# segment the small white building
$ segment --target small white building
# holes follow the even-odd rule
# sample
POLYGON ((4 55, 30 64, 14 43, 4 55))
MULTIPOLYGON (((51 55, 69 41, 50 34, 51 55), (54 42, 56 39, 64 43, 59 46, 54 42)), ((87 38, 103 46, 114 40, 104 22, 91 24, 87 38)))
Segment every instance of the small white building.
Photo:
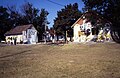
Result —
POLYGON ((104 35, 104 39, 105 41, 105 37, 108 38, 108 37, 105 36, 107 33, 110 38, 110 30, 106 32, 105 30, 110 27, 104 27, 109 25, 106 25, 110 23, 109 22, 105 20, 99 15, 95 12, 91 11, 89 12, 84 13, 72 26, 74 35, 73 33, 73 41, 76 42, 88 42, 94 40, 92 41, 97 40, 98 40, 98 34, 100 38, 102 36, 104 35), (99 29, 104 29, 102 33, 103 34, 99 34, 102 32, 100 32, 101 30, 99 29), (100 25, 102 22, 104 26, 101 25, 100 27, 99 23, 100 25), (97 28, 97 27, 99 24, 99 28, 97 28), (95 25, 97 26, 94 26, 95 25))
POLYGON ((15 42, 19 44, 19 43, 32 44, 36 44, 38 41, 37 31, 32 24, 30 24, 28 25, 17 26, 13 29, 12 29, 9 31, 5 33, 6 41, 7 43, 14 44, 15 42))

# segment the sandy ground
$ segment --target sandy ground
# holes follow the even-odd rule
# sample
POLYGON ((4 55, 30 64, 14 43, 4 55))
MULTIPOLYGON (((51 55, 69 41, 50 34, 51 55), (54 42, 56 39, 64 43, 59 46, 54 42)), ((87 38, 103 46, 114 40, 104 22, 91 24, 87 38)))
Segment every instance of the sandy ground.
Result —
POLYGON ((8 46, 0 46, 0 78, 120 78, 120 44, 112 43, 99 43, 97 44, 75 44, 55 45, 39 45, 41 44, 33 45, 26 45, 8 46))

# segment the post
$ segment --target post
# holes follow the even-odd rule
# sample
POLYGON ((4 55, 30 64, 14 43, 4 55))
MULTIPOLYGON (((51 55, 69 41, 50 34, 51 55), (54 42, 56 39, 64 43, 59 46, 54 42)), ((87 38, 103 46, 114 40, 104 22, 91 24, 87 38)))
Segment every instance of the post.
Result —
POLYGON ((44 38, 45 41, 44 42, 46 45, 46 22, 45 24, 45 33, 44 31, 45 35, 45 40, 44 38))
POLYGON ((55 31, 54 29, 54 34, 53 38, 52 42, 53 41, 54 44, 55 42, 55 31))
POLYGON ((66 32, 66 43, 68 43, 67 36, 67 29, 66 32))

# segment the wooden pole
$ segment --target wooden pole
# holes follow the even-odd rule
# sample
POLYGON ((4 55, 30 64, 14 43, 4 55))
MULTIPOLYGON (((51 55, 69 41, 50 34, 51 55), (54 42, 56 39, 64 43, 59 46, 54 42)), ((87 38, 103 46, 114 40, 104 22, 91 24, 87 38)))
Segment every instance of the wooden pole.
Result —
POLYGON ((67 29, 66 32, 66 43, 68 43, 67 36, 67 29))

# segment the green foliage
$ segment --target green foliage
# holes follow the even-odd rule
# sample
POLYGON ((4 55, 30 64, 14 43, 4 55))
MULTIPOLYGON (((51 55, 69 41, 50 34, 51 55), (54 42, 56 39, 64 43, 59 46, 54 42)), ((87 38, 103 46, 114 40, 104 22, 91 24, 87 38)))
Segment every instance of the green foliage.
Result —
MULTIPOLYGON (((65 31, 67 30, 71 31, 72 30, 71 27, 74 22, 81 16, 81 11, 79 11, 78 6, 78 4, 76 3, 72 4, 74 5, 70 4, 68 5, 64 7, 64 8, 57 12, 57 18, 55 18, 54 23, 54 29, 56 30, 56 34, 61 35, 65 35, 65 31)), ((71 34, 71 33, 67 35, 69 36, 73 35, 71 34)))
POLYGON ((41 9, 40 15, 39 16, 37 20, 36 30, 37 29, 38 30, 39 40, 42 40, 43 33, 45 32, 45 26, 48 26, 46 25, 50 23, 47 21, 47 17, 49 13, 47 13, 49 12, 44 9, 41 9))
POLYGON ((9 19, 9 15, 7 11, 7 8, 0 6, 0 41, 4 39, 4 33, 10 29, 11 27, 9 25, 9 21, 8 23, 9 19))
POLYGON ((29 24, 29 23, 34 25, 38 32, 39 38, 39 40, 42 39, 42 36, 45 31, 45 23, 47 25, 48 24, 47 17, 49 13, 47 13, 49 12, 44 9, 41 9, 40 11, 40 15, 39 13, 38 15, 39 11, 37 8, 33 7, 33 5, 29 3, 25 3, 22 7, 22 11, 24 14, 24 19, 25 19, 27 24, 29 24))
POLYGON ((7 10, 9 14, 9 25, 13 28, 16 26, 21 25, 22 21, 22 16, 18 11, 16 8, 16 6, 9 6, 7 9, 7 10))
MULTIPOLYGON (((47 13, 49 12, 44 9, 41 9, 41 11, 39 19, 39 25, 41 26, 40 31, 40 32, 44 33, 45 31, 45 25, 49 24, 48 20, 47 22, 47 17, 49 13, 47 13)), ((38 26, 38 28, 39 28, 39 27, 38 26)))
POLYGON ((39 10, 37 8, 33 7, 34 6, 30 3, 29 2, 25 3, 24 5, 22 5, 21 9, 23 13, 24 17, 25 20, 26 18, 26 22, 29 23, 33 23, 35 18, 39 15, 38 14, 39 10))

